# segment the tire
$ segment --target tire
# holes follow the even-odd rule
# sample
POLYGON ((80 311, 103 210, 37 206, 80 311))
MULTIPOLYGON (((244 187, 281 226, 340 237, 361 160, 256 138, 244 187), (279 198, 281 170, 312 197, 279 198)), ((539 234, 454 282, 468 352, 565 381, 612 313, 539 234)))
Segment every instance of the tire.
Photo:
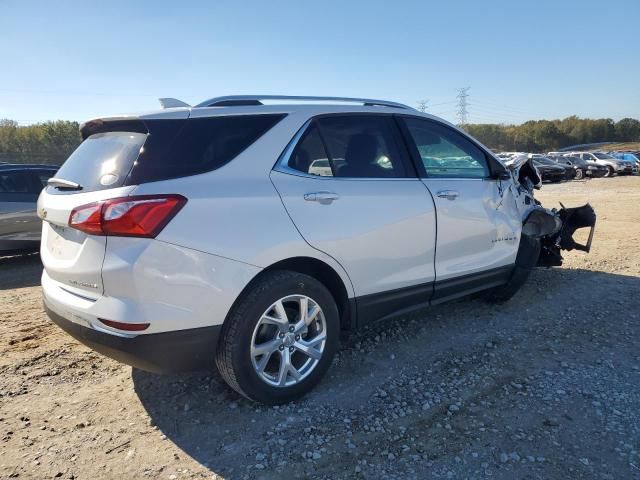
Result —
POLYGON ((574 179, 576 180, 580 180, 582 179, 584 175, 582 169, 576 169, 575 175, 574 179))
POLYGON ((301 397, 310 391, 323 377, 330 365, 339 344, 340 327, 339 314, 334 298, 324 285, 311 276, 289 271, 272 271, 265 273, 255 281, 236 303, 225 320, 217 349, 216 364, 221 375, 230 387, 250 400, 267 404, 277 404, 286 403, 301 397), (304 311, 302 305, 307 305, 307 312, 316 313, 315 306, 319 307, 319 311, 307 327, 300 327, 300 312, 304 311), (295 370, 286 369, 282 376, 282 363, 285 358, 295 370), (314 350, 313 356, 303 353, 303 349, 314 350), (322 330, 326 336, 324 342, 320 342, 322 330), (270 351, 262 356, 258 353, 264 350, 270 351), (294 378, 294 370, 300 378, 294 378), (314 341, 318 344, 310 348, 314 341), (301 328, 295 329, 295 323, 301 328))
POLYGON ((605 173, 604 177, 613 177, 615 173, 615 171, 613 167, 612 166, 608 166, 607 168, 607 172, 605 173))
POLYGON ((519 290, 526 281, 534 267, 536 267, 540 255, 541 247, 540 240, 526 235, 522 235, 519 246, 513 271, 509 280, 506 284, 486 290, 485 292, 481 292, 481 297, 489 303, 500 304, 510 300, 519 290))

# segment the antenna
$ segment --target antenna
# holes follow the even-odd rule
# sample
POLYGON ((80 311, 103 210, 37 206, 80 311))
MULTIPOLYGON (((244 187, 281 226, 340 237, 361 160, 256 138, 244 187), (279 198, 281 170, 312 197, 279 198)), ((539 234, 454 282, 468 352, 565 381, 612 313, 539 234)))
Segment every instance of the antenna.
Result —
POLYGON ((459 126, 463 126, 467 124, 468 111, 467 108, 469 104, 467 100, 469 96, 468 92, 470 87, 459 88, 456 97, 458 100, 458 106, 457 113, 459 124, 459 126))
POLYGON ((429 99, 424 99, 417 102, 418 105, 417 110, 423 113, 427 111, 428 107, 429 99))

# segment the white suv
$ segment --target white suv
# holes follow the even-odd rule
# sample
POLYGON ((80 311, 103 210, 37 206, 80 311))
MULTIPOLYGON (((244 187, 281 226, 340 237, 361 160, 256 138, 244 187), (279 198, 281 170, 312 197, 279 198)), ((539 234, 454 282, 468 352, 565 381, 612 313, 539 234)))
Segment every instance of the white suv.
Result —
POLYGON ((243 96, 215 98, 193 108, 165 98, 166 109, 149 114, 96 119, 82 125, 83 142, 44 189, 38 201, 38 215, 44 220, 41 251, 44 268, 42 283, 45 305, 51 319, 70 334, 101 353, 148 371, 174 371, 216 366, 229 385, 248 398, 268 403, 286 402, 309 391, 324 375, 338 346, 339 333, 404 312, 481 291, 488 300, 501 301, 512 296, 536 264, 555 265, 561 263, 560 248, 583 248, 570 238, 576 228, 593 225, 596 219, 590 206, 553 212, 538 205, 522 180, 527 174, 526 158, 506 169, 486 148, 452 125, 397 103, 367 99, 243 96))

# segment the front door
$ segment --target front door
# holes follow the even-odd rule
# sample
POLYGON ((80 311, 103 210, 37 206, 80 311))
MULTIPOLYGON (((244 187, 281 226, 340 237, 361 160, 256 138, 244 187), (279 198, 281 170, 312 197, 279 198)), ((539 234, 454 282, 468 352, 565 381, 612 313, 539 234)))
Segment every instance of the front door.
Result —
POLYGON ((413 117, 402 117, 409 137, 414 141, 422 172, 422 180, 431 193, 436 206, 437 216, 437 234, 435 264, 436 280, 433 301, 443 301, 504 282, 514 264, 520 238, 521 220, 513 199, 508 190, 508 183, 492 178, 486 153, 457 130, 435 121, 413 117))

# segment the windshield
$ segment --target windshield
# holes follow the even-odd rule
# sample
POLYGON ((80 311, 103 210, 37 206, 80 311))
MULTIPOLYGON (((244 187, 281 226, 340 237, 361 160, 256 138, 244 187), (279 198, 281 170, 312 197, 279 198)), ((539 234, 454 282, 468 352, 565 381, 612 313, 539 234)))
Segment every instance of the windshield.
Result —
POLYGON ((547 165, 551 165, 555 166, 558 164, 546 157, 533 157, 533 160, 536 162, 540 164, 547 165))
POLYGON ((615 159, 613 156, 603 153, 599 152, 596 152, 592 154, 596 156, 596 158, 604 160, 615 159))

